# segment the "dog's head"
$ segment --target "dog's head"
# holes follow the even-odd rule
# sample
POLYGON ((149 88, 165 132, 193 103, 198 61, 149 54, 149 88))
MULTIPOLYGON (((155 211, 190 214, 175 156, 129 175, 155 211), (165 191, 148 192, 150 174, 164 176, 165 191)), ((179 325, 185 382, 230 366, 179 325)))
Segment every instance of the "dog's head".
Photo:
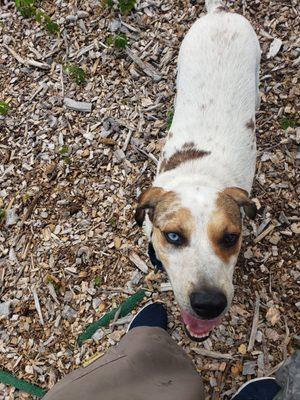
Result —
POLYGON ((211 330, 220 323, 221 317, 229 309, 233 296, 233 272, 241 246, 242 226, 242 218, 244 214, 251 218, 255 218, 256 210, 255 204, 250 201, 245 190, 234 187, 228 188, 220 192, 215 189, 202 187, 186 188, 177 188, 173 191, 167 191, 158 187, 151 187, 140 196, 135 218, 140 227, 145 221, 148 233, 157 257, 163 264, 168 274, 174 290, 175 296, 181 309, 183 319, 188 335, 197 340, 208 336, 211 330))

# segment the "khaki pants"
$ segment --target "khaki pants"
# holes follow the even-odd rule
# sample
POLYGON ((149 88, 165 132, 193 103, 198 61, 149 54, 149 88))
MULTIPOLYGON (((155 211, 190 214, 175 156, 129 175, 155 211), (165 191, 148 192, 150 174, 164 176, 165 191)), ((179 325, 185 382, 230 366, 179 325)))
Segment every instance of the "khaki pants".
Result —
POLYGON ((128 332, 116 347, 111 349, 103 356, 87 367, 79 369, 66 376, 47 393, 43 400, 177 400, 204 400, 202 381, 193 366, 191 361, 184 352, 172 339, 169 334, 162 329, 149 327, 138 327, 128 332))

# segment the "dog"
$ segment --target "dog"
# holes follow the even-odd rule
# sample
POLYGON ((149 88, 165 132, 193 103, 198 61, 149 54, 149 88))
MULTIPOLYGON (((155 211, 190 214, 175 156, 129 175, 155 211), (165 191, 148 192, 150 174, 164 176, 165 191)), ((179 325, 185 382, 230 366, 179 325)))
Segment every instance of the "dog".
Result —
POLYGON ((213 328, 220 324, 222 317, 230 307, 234 291, 232 280, 242 240, 242 225, 244 216, 254 219, 257 210, 255 204, 249 197, 255 172, 256 157, 255 112, 259 106, 259 71, 261 51, 256 33, 248 21, 241 15, 229 12, 219 0, 206 0, 207 14, 197 20, 189 30, 183 41, 179 52, 177 86, 173 120, 162 152, 153 186, 142 193, 139 198, 135 216, 137 223, 144 228, 149 239, 152 256, 158 264, 163 266, 169 276, 188 336, 197 341, 206 339, 213 328))

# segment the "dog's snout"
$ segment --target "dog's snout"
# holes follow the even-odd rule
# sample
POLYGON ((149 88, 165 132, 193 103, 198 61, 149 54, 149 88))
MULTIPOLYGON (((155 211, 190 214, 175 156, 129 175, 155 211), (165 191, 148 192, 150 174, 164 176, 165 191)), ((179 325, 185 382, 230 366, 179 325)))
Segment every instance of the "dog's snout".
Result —
POLYGON ((202 319, 213 319, 217 317, 224 311, 227 306, 227 299, 224 293, 218 289, 214 288, 205 288, 207 289, 202 289, 196 292, 191 293, 190 298, 191 307, 198 316, 202 319))

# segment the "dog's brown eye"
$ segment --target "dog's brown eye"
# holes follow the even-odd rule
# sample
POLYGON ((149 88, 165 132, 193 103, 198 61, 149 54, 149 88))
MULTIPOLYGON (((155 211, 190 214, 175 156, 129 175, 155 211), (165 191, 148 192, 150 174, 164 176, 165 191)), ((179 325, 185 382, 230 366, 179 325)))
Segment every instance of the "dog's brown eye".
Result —
POLYGON ((221 245, 226 248, 234 247, 233 246, 237 243, 239 238, 239 234, 233 233, 225 233, 221 240, 221 245))

